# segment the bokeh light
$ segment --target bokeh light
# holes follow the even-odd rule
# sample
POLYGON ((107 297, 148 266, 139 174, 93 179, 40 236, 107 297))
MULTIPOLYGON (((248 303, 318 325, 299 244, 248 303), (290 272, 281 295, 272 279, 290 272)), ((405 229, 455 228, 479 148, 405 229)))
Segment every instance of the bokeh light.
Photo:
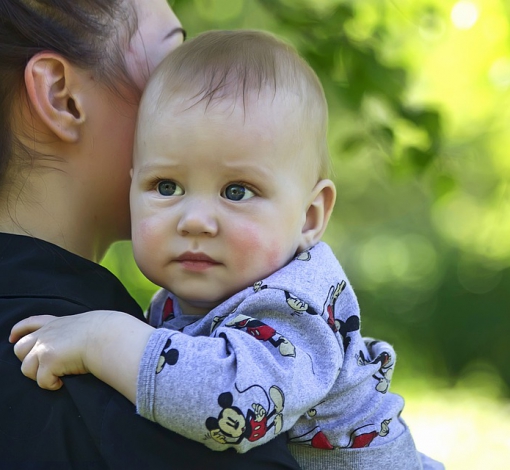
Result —
POLYGON ((469 1, 458 1, 453 7, 451 11, 451 18, 453 25, 459 29, 469 29, 473 27, 477 21, 479 16, 479 12, 477 6, 473 3, 469 1))

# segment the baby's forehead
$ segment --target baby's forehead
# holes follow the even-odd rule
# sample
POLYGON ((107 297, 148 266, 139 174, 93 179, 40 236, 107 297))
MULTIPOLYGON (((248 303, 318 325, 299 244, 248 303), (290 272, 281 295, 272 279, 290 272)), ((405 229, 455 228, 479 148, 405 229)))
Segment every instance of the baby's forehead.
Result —
POLYGON ((302 134, 307 125, 304 109, 298 97, 289 93, 277 92, 267 89, 259 92, 251 91, 241 95, 237 94, 217 94, 213 97, 198 93, 194 90, 184 93, 155 93, 151 100, 145 100, 140 110, 141 121, 146 123, 145 129, 149 128, 155 120, 165 119, 170 123, 174 121, 195 119, 207 126, 207 120, 222 121, 229 125, 233 123, 242 123, 246 129, 256 130, 258 128, 263 129, 267 127, 283 134, 294 133, 302 134))
MULTIPOLYGON (((185 126, 184 132, 198 132, 202 129, 206 130, 211 123, 222 125, 244 136, 251 135, 251 141, 253 145, 269 141, 279 142, 286 151, 275 157, 275 164, 289 165, 289 155, 293 155, 293 164, 299 172, 316 173, 317 163, 316 139, 314 135, 314 125, 308 122, 300 97, 292 93, 276 92, 270 89, 265 89, 258 92, 250 92, 240 96, 226 94, 222 96, 217 95, 210 101, 207 96, 198 95, 194 90, 175 93, 155 93, 151 100, 146 100, 142 106, 141 121, 144 134, 157 132, 157 138, 165 139, 165 132, 160 132, 162 127, 170 130, 176 126, 181 129, 185 126)), ((216 136, 208 134, 212 139, 216 136)))

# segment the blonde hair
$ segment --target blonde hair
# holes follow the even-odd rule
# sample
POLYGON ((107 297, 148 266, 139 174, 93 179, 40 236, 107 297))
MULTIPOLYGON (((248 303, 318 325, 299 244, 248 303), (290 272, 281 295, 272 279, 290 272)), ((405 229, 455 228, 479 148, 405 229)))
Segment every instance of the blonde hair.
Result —
POLYGON ((311 138, 316 157, 313 166, 319 179, 327 178, 330 170, 330 161, 327 140, 328 111, 323 89, 317 76, 310 66, 301 58, 293 47, 266 32, 250 30, 226 31, 208 31, 186 42, 170 54, 160 65, 149 81, 145 96, 151 95, 149 106, 159 106, 177 95, 189 97, 193 105, 205 102, 206 108, 228 98, 242 102, 246 113, 247 97, 267 92, 273 93, 273 97, 282 92, 297 98, 301 115, 301 128, 296 130, 301 135, 306 131, 311 138))

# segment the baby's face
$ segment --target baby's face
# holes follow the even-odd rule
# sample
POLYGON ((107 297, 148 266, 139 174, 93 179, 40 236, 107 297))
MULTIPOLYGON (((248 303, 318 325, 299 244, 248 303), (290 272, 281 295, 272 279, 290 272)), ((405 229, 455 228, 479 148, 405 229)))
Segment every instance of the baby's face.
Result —
POLYGON ((135 258, 143 273, 153 282, 174 292, 180 300, 184 311, 188 313, 205 313, 236 292, 267 276, 286 264, 302 246, 303 241, 301 236, 311 192, 315 182, 301 164, 300 149, 293 134, 286 130, 294 117, 275 101, 261 99, 250 104, 245 114, 242 103, 219 103, 206 109, 203 103, 190 107, 190 103, 161 105, 156 113, 142 110, 135 148, 133 175, 131 191, 132 235, 135 258))

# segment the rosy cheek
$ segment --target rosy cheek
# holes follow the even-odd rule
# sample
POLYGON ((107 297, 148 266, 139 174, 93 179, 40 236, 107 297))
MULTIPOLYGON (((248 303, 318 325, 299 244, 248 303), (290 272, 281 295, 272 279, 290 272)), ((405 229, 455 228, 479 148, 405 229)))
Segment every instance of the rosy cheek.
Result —
POLYGON ((260 227, 249 224, 245 224, 236 226, 236 230, 232 232, 226 241, 229 251, 235 260, 240 275, 247 274, 251 277, 261 273, 266 275, 275 271, 282 267, 284 255, 283 254, 284 247, 281 246, 277 237, 272 236, 270 232, 260 232, 260 227))
POLYGON ((251 253, 255 253, 259 251, 261 247, 261 242, 260 237, 256 234, 245 229, 241 231, 236 230, 237 233, 242 233, 241 237, 234 234, 227 240, 227 246, 229 246, 232 253, 235 253, 236 257, 241 257, 251 253))
POLYGON ((138 222, 135 226, 133 230, 133 243, 136 247, 137 245, 146 244, 151 237, 150 225, 152 225, 145 220, 144 221, 138 222))
POLYGON ((284 264, 286 264, 287 260, 283 252, 283 248, 276 247, 272 246, 266 250, 266 265, 268 269, 268 272, 272 273, 282 268, 284 264))
POLYGON ((162 281, 160 278, 161 272, 160 270, 162 261, 166 260, 164 251, 165 247, 164 238, 165 231, 158 228, 158 224, 152 223, 151 219, 138 220, 133 229, 132 240, 133 251, 135 260, 139 268, 145 276, 153 282, 159 285, 162 281))
POLYGON ((150 219, 144 219, 135 224, 132 235, 133 250, 138 256, 142 256, 145 258, 150 257, 158 252, 162 245, 162 241, 164 230, 158 229, 158 224, 153 223, 150 219))

